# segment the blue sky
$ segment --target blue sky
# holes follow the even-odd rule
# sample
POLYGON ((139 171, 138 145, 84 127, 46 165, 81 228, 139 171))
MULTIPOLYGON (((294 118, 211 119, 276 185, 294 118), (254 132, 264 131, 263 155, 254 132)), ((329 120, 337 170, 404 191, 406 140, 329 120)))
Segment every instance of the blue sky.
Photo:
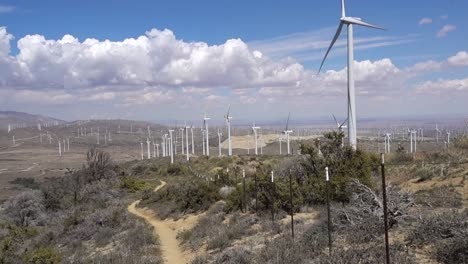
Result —
MULTIPOLYGON (((116 88, 116 83, 92 79, 83 90, 73 88, 60 90, 50 83, 59 82, 51 77, 39 88, 29 82, 19 84, 6 80, 0 90, 19 93, 16 98, 23 96, 56 98, 48 103, 23 100, 7 99, 3 108, 40 112, 68 119, 83 118, 92 115, 96 117, 121 117, 115 113, 124 112, 129 118, 150 119, 159 119, 148 114, 146 110, 149 104, 157 111, 163 109, 171 109, 169 116, 176 118, 187 113, 186 107, 174 107, 172 99, 178 98, 185 103, 218 114, 228 101, 238 106, 239 115, 252 115, 258 118, 265 118, 267 114, 279 112, 275 106, 279 101, 274 95, 281 97, 279 89, 288 91, 289 85, 310 83, 309 87, 323 85, 309 75, 318 68, 326 47, 311 44, 330 41, 334 34, 340 17, 340 1, 211 1, 56 1, 48 0, 40 1, 18 0, 13 1, 0 1, 0 27, 6 27, 6 32, 15 38, 10 40, 11 50, 8 55, 18 61, 31 61, 28 73, 34 75, 37 63, 19 56, 22 50, 16 46, 18 41, 28 35, 38 34, 49 40, 58 41, 68 34, 76 38, 80 44, 88 38, 121 42, 127 38, 137 38, 154 28, 160 30, 169 29, 177 40, 187 43, 206 43, 210 48, 214 45, 224 46, 229 39, 240 39, 252 53, 256 49, 276 67, 288 67, 295 63, 304 68, 299 75, 293 72, 287 81, 268 82, 262 81, 250 83, 244 82, 229 87, 231 83, 220 80, 236 77, 224 75, 213 80, 197 71, 197 77, 188 81, 179 81, 176 74, 169 77, 171 85, 145 81, 128 89, 116 88), (130 102, 122 102, 114 93, 140 90, 149 95, 147 104, 139 103, 129 108, 130 102), (92 90, 102 92, 104 100, 86 100, 92 90), (83 101, 59 100, 71 97, 84 97, 83 101), (78 111, 84 104, 89 111, 78 111), (260 102, 263 97, 271 103, 260 102)), ((450 95, 459 98, 452 102, 450 97, 440 104, 442 112, 466 114, 461 98, 466 99, 467 89, 464 82, 468 77, 464 53, 457 56, 457 63, 444 63, 449 58, 468 50, 468 37, 466 33, 468 2, 463 0, 395 1, 347 0, 347 16, 355 16, 389 29, 384 31, 361 28, 355 29, 355 39, 363 44, 356 44, 355 61, 369 60, 372 64, 387 58, 391 60, 391 65, 382 63, 372 69, 380 71, 382 64, 396 75, 404 71, 405 75, 392 80, 390 76, 365 77, 370 69, 364 64, 362 86, 372 86, 381 81, 394 82, 401 91, 375 93, 363 91, 367 96, 362 100, 362 116, 380 115, 376 111, 384 99, 394 109, 387 115, 405 115, 409 109, 417 109, 415 114, 434 113, 434 109, 420 102, 437 102, 435 86, 449 85, 450 95), (415 75, 406 71, 417 63, 427 63, 431 61, 439 63, 436 70, 427 69, 415 75), (446 83, 435 83, 442 79, 446 82, 456 80, 455 88, 446 83), (416 108, 410 100, 411 96, 420 98, 416 108), (447 33, 440 32, 445 27, 447 33)), ((342 93, 325 94, 323 90, 309 94, 303 90, 297 92, 297 98, 289 96, 286 103, 290 111, 300 112, 304 109, 312 111, 298 115, 305 117, 326 115, 335 109, 343 115, 345 110, 335 99, 324 100, 320 97, 344 99, 342 93), (316 100, 319 110, 304 105, 304 96, 311 96, 310 100, 316 100)), ((323 69, 336 71, 338 76, 345 66, 345 31, 341 39, 343 45, 335 47, 323 69)), ((255 70, 264 67, 270 68, 265 61, 260 66, 255 64, 255 70)), ((189 118, 195 118, 195 114, 190 110, 189 118)), ((63 65, 65 73, 72 69, 63 65)), ((106 67, 101 64, 91 64, 95 67, 106 67)), ((27 50, 25 41, 23 53, 27 50)), ((326 87, 333 85, 325 82, 326 87)))

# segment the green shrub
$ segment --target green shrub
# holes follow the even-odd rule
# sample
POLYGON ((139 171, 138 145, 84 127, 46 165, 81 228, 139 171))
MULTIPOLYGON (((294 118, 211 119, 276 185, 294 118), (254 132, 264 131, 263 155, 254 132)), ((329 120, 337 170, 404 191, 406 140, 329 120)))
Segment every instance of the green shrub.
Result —
POLYGON ((190 213, 208 209, 213 203, 221 199, 220 195, 217 188, 214 184, 209 184, 196 179, 195 180, 171 183, 157 192, 153 192, 148 198, 142 201, 141 206, 150 206, 158 204, 158 210, 162 206, 169 206, 171 212, 182 213, 190 213))
POLYGON ((422 190, 417 191, 414 195, 416 203, 430 206, 431 207, 456 208, 460 208, 462 205, 462 199, 461 194, 456 191, 454 187, 442 186, 440 187, 436 187, 428 189, 422 190))
POLYGON ((145 181, 137 179, 133 177, 121 177, 120 180, 120 188, 128 190, 131 192, 136 192, 141 191, 147 189, 149 189, 149 186, 145 181))
POLYGON ((331 194, 332 199, 338 201, 347 201, 350 195, 346 187, 352 178, 357 179, 367 186, 372 187, 372 173, 377 173, 379 166, 379 158, 375 155, 359 149, 354 151, 351 147, 346 146, 342 148, 340 138, 337 132, 332 132, 324 135, 326 139, 321 141, 321 149, 322 155, 319 155, 317 147, 306 144, 301 144, 301 152, 309 157, 301 163, 306 173, 306 177, 299 180, 298 183, 301 189, 305 202, 310 204, 318 202, 323 203, 326 199, 325 167, 329 167, 331 194))
POLYGON ((56 264, 60 263, 61 259, 59 253, 51 247, 39 247, 32 252, 28 254, 25 256, 25 260, 27 263, 36 264, 56 264))
POLYGON ((26 188, 29 188, 35 190, 35 189, 39 189, 40 185, 39 184, 34 178, 24 177, 18 177, 8 183, 20 185, 26 188))

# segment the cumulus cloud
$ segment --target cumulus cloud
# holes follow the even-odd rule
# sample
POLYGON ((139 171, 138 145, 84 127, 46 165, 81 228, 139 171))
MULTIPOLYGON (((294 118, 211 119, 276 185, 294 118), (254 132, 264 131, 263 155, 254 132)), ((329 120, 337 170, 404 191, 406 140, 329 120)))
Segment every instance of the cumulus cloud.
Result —
POLYGON ((419 25, 431 24, 433 21, 431 18, 426 17, 422 18, 419 22, 419 25))
MULTIPOLYGON (((184 42, 176 38, 172 31, 152 29, 142 36, 118 41, 87 39, 82 42, 69 34, 58 40, 51 40, 39 35, 27 35, 18 41, 19 53, 10 64, 15 64, 19 67, 15 72, 18 78, 5 78, 2 86, 17 87, 32 87, 36 89, 53 88, 78 89, 95 86, 132 87, 140 86, 203 87, 223 86, 228 87, 253 87, 261 85, 283 85, 296 82, 304 72, 303 66, 292 60, 273 60, 266 58, 258 51, 251 51, 245 42, 239 39, 229 39, 224 44, 211 46, 202 42, 184 42)), ((3 27, 0 33, 0 51, 3 59, 8 58, 10 36, 3 27)))
POLYGON ((448 58, 448 63, 453 66, 468 66, 468 52, 464 51, 460 51, 454 56, 448 58))
MULTIPOLYGON (((203 42, 186 42, 176 38, 173 31, 152 29, 141 36, 117 41, 90 39, 80 40, 73 36, 66 35, 59 39, 48 39, 41 35, 27 35, 17 40, 18 54, 12 55, 10 45, 13 37, 4 27, 0 27, 0 91, 2 100, 10 100, 22 103, 38 103, 56 105, 85 103, 90 104, 104 103, 122 107, 154 105, 186 107, 195 104, 217 105, 229 96, 230 101, 249 107, 258 103, 293 102, 297 106, 310 105, 311 99, 338 96, 346 98, 347 69, 330 70, 317 75, 315 71, 305 69, 302 65, 292 58, 271 58, 269 53, 248 44, 239 39, 231 39, 220 45, 209 45, 203 42)), ((468 64, 466 51, 462 51, 443 61, 426 61, 401 69, 388 58, 371 61, 355 61, 355 76, 357 95, 377 100, 399 96, 408 90, 416 89, 420 93, 433 93, 432 85, 440 84, 423 83, 416 87, 407 84, 413 78, 449 67, 463 67, 468 64)), ((389 39, 377 38, 373 40, 362 40, 361 48, 371 45, 380 45, 389 39)), ((293 41, 299 51, 303 48, 298 41, 293 41)))
POLYGON ((451 94, 455 92, 468 92, 468 78, 461 79, 447 80, 442 79, 435 81, 428 81, 423 83, 416 86, 415 91, 418 93, 427 93, 439 95, 440 94, 451 94))
POLYGON ((439 31, 438 30, 437 37, 440 37, 439 38, 447 36, 448 33, 456 30, 456 26, 454 25, 446 24, 448 25, 444 25, 439 31))

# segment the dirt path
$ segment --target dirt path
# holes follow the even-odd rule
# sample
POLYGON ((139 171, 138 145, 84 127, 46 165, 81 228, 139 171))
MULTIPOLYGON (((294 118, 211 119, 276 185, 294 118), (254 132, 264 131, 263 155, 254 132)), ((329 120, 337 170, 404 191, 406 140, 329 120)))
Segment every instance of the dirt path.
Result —
MULTIPOLYGON (((162 253, 162 257, 164 258, 165 262, 171 264, 171 263, 178 264, 189 263, 189 256, 184 254, 180 247, 176 238, 177 231, 170 227, 167 221, 163 221, 156 218, 154 214, 151 210, 144 208, 137 208, 136 205, 142 200, 137 200, 128 206, 128 211, 133 214, 139 217, 143 218, 150 224, 154 227, 154 232, 159 238, 160 245, 162 253)), ((161 184, 155 188, 155 192, 157 191, 166 185, 166 182, 162 181, 161 180, 161 184)))

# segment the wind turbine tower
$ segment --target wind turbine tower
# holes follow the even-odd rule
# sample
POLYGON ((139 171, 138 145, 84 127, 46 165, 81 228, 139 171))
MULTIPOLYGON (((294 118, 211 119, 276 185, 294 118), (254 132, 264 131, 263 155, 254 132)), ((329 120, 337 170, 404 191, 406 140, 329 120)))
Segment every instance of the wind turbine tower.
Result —
POLYGON ((229 121, 233 118, 230 116, 229 117, 230 107, 229 105, 228 111, 225 117, 226 122, 227 124, 228 142, 228 156, 231 156, 232 154, 231 131, 231 121, 229 121))
POLYGON ((217 132, 218 136, 218 141, 219 157, 223 156, 222 155, 221 148, 221 138, 222 134, 219 129, 218 127, 218 134, 217 132))
POLYGON ((330 51, 338 38, 339 37, 343 27, 343 25, 347 25, 347 44, 348 56, 347 60, 348 68, 347 66, 348 88, 348 137, 349 145, 356 151, 357 145, 357 138, 356 117, 355 96, 354 73, 354 52, 353 29, 353 25, 363 26, 378 29, 383 29, 383 28, 373 25, 363 21, 359 18, 351 17, 347 17, 345 11, 345 1, 343 0, 341 2, 341 13, 340 23, 338 27, 337 31, 325 55, 318 72, 320 72, 327 57, 330 51))
POLYGON ((144 160, 144 155, 143 146, 143 142, 140 142, 141 150, 141 160, 144 160))
POLYGON ((173 153, 174 155, 173 148, 173 140, 172 133, 175 131, 171 129, 170 131, 169 129, 170 139, 170 144, 169 148, 171 160, 171 164, 173 164, 174 160, 174 156, 173 153))
POLYGON ((192 155, 194 155, 194 139, 193 128, 193 124, 190 128, 191 132, 191 145, 192 155))
POLYGON ((191 128, 186 125, 185 127, 185 131, 186 147, 186 158, 188 162, 189 160, 189 151, 188 136, 188 129, 191 128))
POLYGON ((148 137, 146 142, 147 144, 147 159, 151 159, 150 143, 150 141, 148 137))
POLYGON ((205 123, 206 137, 206 155, 208 156, 210 155, 209 150, 209 134, 208 123, 207 121, 211 119, 208 116, 207 118, 205 113, 204 118, 205 123))
MULTIPOLYGON (((289 124, 290 114, 289 112, 288 117, 286 127, 284 131, 282 132, 286 135, 287 147, 287 154, 290 155, 290 133, 294 132, 293 131, 289 129, 289 124)), ((280 144, 281 145, 281 141, 280 144)), ((279 147, 281 148, 281 146, 279 147)))
POLYGON ((255 155, 258 155, 258 147, 257 130, 261 128, 257 126, 255 126, 255 123, 252 128, 252 131, 254 135, 255 145, 255 155))

